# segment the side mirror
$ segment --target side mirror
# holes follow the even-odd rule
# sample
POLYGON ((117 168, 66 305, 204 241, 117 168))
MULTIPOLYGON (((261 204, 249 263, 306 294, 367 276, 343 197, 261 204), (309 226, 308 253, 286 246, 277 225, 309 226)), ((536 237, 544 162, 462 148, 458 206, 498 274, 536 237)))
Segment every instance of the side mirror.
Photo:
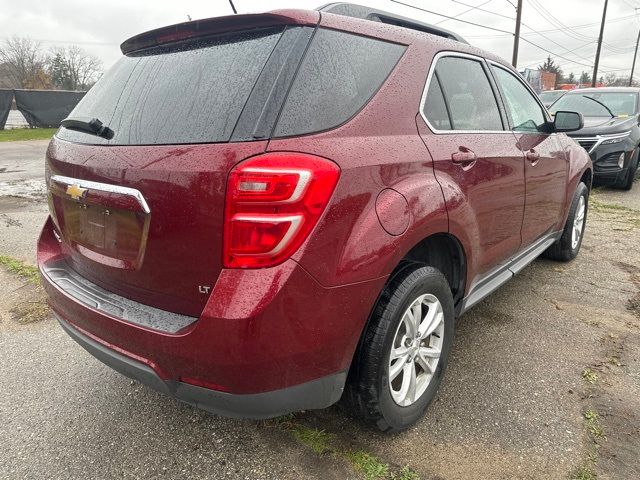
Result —
POLYGON ((556 111, 554 117, 554 130, 557 132, 567 132, 576 131, 582 129, 584 125, 584 120, 582 114, 577 112, 563 111, 556 111))

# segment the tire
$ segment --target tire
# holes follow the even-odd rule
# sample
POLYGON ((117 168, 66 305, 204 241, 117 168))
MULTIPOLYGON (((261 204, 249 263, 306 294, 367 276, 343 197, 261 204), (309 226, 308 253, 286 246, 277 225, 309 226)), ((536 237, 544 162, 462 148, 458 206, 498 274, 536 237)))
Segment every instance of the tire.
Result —
POLYGON ((625 177, 617 186, 622 189, 627 191, 632 189, 636 173, 638 168, 640 149, 636 149, 636 151, 627 171, 627 175, 625 177))
POLYGON ((589 191, 586 185, 581 182, 577 186, 564 229, 560 238, 544 252, 544 256, 551 259, 561 261, 569 261, 574 259, 577 255, 580 249, 584 235, 586 224, 588 209, 588 203, 589 191), (582 218, 582 225, 577 242, 574 242, 573 232, 577 214, 581 199, 584 206, 582 218))
POLYGON ((409 427, 419 420, 435 396, 446 367, 453 340, 454 326, 454 306, 450 286, 441 272, 432 267, 414 265, 400 272, 385 288, 377 304, 357 350, 347 383, 343 399, 348 411, 384 432, 400 431, 409 427), (420 340, 417 336, 410 337, 405 314, 417 301, 421 306, 423 323, 419 325, 425 329, 432 311, 438 325, 434 333, 420 340), (406 376, 409 382, 412 356, 416 375, 415 401, 410 398, 410 387, 403 406, 394 396, 401 397, 406 376), (396 353, 403 349, 408 351, 407 355, 391 361, 392 345, 396 353), (392 367, 401 369, 394 381, 389 383, 389 374, 392 367), (426 357, 440 349, 440 358, 427 358, 415 355, 422 351, 426 357), (421 366, 426 362, 431 372, 421 366), (400 391, 392 394, 392 387, 400 391))

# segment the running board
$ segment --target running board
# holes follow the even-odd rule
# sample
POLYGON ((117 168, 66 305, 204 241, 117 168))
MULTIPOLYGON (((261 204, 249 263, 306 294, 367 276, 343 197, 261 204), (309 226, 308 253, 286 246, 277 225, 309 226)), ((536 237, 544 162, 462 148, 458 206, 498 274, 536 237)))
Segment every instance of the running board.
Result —
POLYGON ((560 238, 562 231, 551 233, 542 237, 527 248, 510 259, 507 263, 488 273, 473 287, 468 295, 463 299, 459 315, 461 315, 471 308, 512 278, 543 253, 548 248, 560 238))

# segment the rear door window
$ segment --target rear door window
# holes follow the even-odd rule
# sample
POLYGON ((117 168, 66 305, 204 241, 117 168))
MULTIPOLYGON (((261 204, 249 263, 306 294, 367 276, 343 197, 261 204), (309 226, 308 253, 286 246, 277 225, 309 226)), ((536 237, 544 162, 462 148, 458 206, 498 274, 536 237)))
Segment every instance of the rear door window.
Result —
POLYGON ((405 50, 404 46, 348 33, 325 29, 318 29, 302 62, 298 73, 282 111, 275 132, 276 137, 298 135, 325 130, 339 126, 355 115, 377 91, 393 69, 405 50))
POLYGON ((470 58, 453 56, 440 58, 437 62, 435 70, 449 111, 453 130, 488 131, 504 130, 498 104, 489 80, 481 62, 470 58))
POLYGON ((85 133, 62 128, 58 135, 62 139, 85 143, 139 145, 225 142, 229 140, 243 108, 260 73, 281 35, 284 28, 239 32, 186 42, 173 46, 156 47, 137 54, 131 54, 120 59, 88 93, 71 114, 71 118, 98 118, 115 132, 113 139, 109 140, 85 133))
POLYGON ((440 84, 436 74, 434 75, 430 83, 425 102, 424 109, 424 113, 430 125, 437 130, 452 130, 451 122, 440 84))

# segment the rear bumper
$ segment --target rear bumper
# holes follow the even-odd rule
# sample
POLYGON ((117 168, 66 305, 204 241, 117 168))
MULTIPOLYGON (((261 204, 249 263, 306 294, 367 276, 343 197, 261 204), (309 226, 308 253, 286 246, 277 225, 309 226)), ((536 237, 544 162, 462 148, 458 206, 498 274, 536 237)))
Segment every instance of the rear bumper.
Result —
MULTIPOLYGON (((221 414, 259 418, 277 415, 293 410, 323 408, 338 400, 362 330, 378 294, 385 282, 384 278, 338 287, 324 288, 295 262, 290 260, 274 268, 251 270, 223 270, 218 278, 201 315, 185 322, 182 328, 171 330, 156 322, 158 311, 94 289, 95 285, 81 282, 76 271, 66 276, 58 270, 66 264, 62 245, 55 239, 50 219, 44 226, 38 245, 38 262, 49 303, 68 333, 99 359, 121 372, 174 397, 221 414), (152 321, 141 321, 136 312, 146 313, 152 321)), ((167 319, 177 316, 165 311, 167 319)))
POLYGON ((341 396, 347 373, 342 372, 288 388, 257 394, 236 395, 217 391, 177 381, 167 381, 160 378, 152 368, 112 350, 84 334, 64 320, 58 318, 60 324, 67 334, 81 346, 100 361, 122 374, 150 387, 155 390, 202 409, 225 416, 260 419, 268 418, 303 409, 319 409, 327 407, 339 400, 341 396))

